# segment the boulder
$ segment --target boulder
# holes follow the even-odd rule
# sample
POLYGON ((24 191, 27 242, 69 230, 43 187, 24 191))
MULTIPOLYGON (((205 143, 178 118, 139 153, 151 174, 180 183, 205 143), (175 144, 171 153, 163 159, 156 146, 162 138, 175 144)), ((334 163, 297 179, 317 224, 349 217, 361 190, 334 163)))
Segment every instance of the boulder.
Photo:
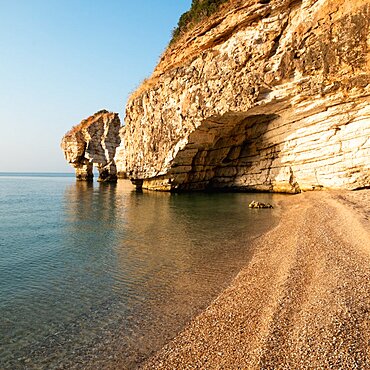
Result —
POLYGON ((255 208, 259 209, 264 208, 270 208, 270 209, 274 207, 272 205, 268 203, 264 203, 256 201, 253 200, 249 205, 249 208, 255 208))

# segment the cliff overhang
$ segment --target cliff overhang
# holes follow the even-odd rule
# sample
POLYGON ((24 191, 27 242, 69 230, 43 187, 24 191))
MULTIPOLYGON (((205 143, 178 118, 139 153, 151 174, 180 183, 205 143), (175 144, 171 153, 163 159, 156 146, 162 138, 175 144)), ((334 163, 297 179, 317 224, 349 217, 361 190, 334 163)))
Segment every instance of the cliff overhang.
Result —
POLYGON ((133 182, 146 189, 172 191, 219 189, 231 189, 296 193, 305 190, 340 188, 354 189, 370 186, 370 65, 369 61, 370 29, 370 2, 366 0, 345 1, 341 0, 300 0, 242 1, 230 0, 220 11, 196 27, 166 51, 151 78, 132 95, 126 106, 126 125, 121 145, 125 169, 133 182))

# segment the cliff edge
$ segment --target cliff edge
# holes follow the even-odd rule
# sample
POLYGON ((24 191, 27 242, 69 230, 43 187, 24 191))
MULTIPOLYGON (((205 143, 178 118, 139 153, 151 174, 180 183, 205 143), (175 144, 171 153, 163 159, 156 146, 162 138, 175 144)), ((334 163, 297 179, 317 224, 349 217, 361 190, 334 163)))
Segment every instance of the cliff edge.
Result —
POLYGON ((161 59, 153 74, 129 99, 126 109, 126 125, 119 153, 128 175, 135 183, 148 189, 172 191, 215 189, 230 189, 297 193, 306 190, 337 188, 356 189, 370 186, 370 61, 369 57, 370 35, 370 0, 354 0, 350 2, 342 0, 229 0, 220 7, 219 11, 189 31, 169 47, 161 59))

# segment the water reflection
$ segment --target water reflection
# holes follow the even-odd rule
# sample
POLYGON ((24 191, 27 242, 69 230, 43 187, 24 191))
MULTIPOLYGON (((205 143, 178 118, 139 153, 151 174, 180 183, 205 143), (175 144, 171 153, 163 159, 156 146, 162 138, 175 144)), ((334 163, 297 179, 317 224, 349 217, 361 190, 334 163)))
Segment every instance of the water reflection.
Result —
MULTIPOLYGON (((99 338, 109 342, 109 347, 100 348, 100 352, 90 347, 85 349, 89 354, 93 349, 95 355, 90 362, 93 369, 102 358, 112 358, 103 366, 122 366, 133 367, 175 335, 193 315, 203 309, 231 279, 249 257, 248 239, 267 229, 271 223, 262 212, 256 213, 247 208, 249 194, 183 194, 179 195, 157 192, 136 193, 128 181, 121 181, 114 185, 101 184, 100 186, 77 183, 76 188, 70 187, 66 194, 68 225, 67 235, 75 249, 82 248, 83 253, 94 253, 96 264, 92 265, 89 257, 89 268, 99 275, 99 281, 94 282, 95 291, 104 290, 105 301, 110 302, 109 315, 100 319, 100 325, 107 328, 107 332, 98 334, 99 338)), ((256 195, 265 201, 271 195, 256 195)))
MULTIPOLYGON (((27 281, 22 288, 31 293, 31 286, 36 286, 31 300, 22 295, 12 307, 12 333, 15 346, 10 343, 4 368, 52 368, 65 369, 133 368, 175 335, 191 317, 205 307, 229 282, 250 257, 249 241, 271 225, 273 212, 256 212, 246 207, 251 199, 273 202, 272 195, 226 194, 174 194, 150 192, 137 193, 128 181, 120 181, 116 184, 93 183, 69 181, 56 183, 49 195, 40 199, 56 209, 54 213, 47 213, 50 219, 41 225, 43 234, 50 233, 47 250, 42 249, 42 258, 35 260, 32 272, 27 261, 27 281), (18 317, 22 312, 28 315, 18 327, 18 317), (61 196, 56 201, 55 193, 61 196), (21 339, 26 343, 20 346, 21 339)), ((35 236, 32 241, 32 248, 40 248, 44 242, 35 236)), ((44 204, 35 216, 45 218, 45 208, 44 204)))
MULTIPOLYGON (((266 220, 266 214, 253 212, 247 208, 248 200, 251 195, 241 194, 189 194, 175 195, 167 193, 138 193, 130 189, 126 182, 119 182, 116 189, 115 205, 119 237, 115 246, 116 264, 114 290, 127 299, 126 306, 135 307, 134 315, 123 319, 122 325, 128 334, 117 352, 123 355, 114 361, 126 363, 129 367, 161 346, 168 340, 196 313, 206 306, 229 281, 247 260, 249 256, 248 241, 253 236, 266 230, 272 220, 266 220)), ((256 195, 265 201, 271 195, 256 195)))

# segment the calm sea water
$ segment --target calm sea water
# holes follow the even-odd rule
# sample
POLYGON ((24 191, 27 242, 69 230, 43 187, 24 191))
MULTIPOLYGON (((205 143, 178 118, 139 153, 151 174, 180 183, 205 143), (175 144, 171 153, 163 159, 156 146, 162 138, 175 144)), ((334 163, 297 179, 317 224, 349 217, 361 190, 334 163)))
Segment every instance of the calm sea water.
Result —
POLYGON ((173 337, 196 314, 206 307, 230 281, 251 256, 250 241, 271 227, 278 217, 277 210, 249 210, 248 203, 253 199, 275 203, 273 196, 265 194, 196 194, 136 193, 128 181, 120 181, 117 185, 77 183, 73 176, 52 174, 0 174, 0 369, 86 369, 133 368, 173 337))

